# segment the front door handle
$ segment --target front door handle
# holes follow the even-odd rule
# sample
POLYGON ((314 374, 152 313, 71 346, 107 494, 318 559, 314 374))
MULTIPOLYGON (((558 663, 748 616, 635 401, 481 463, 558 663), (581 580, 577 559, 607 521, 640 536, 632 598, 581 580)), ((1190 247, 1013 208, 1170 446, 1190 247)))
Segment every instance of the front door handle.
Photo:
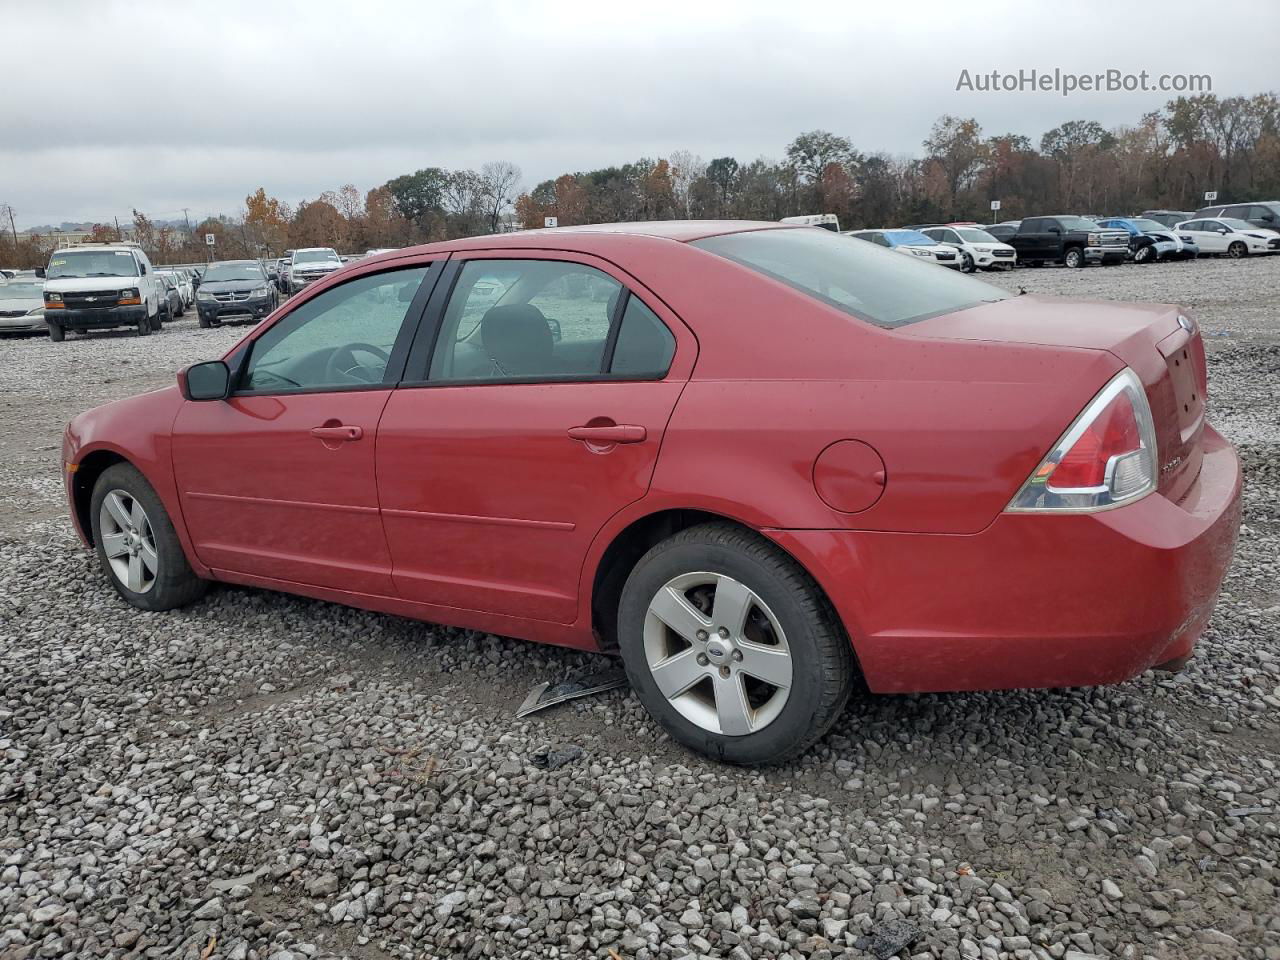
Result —
POLYGON ((569 438, 595 444, 625 444, 643 442, 647 436, 646 428, 641 425, 619 424, 594 426, 586 425, 569 428, 567 432, 569 438))
POLYGON ((356 441, 363 438, 363 430, 361 426, 327 425, 312 428, 310 432, 312 436, 323 441, 356 441))

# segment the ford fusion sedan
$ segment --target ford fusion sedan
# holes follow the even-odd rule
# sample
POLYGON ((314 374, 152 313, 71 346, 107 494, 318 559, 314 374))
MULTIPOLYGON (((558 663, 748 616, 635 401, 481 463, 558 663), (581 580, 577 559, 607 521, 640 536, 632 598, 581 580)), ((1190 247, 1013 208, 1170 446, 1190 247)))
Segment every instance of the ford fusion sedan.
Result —
POLYGON ((865 230, 848 232, 844 235, 876 244, 923 261, 942 265, 954 269, 960 269, 963 263, 961 256, 955 248, 939 243, 919 231, 911 229, 882 229, 880 230, 865 230))
POLYGON ((0 279, 0 333, 48 333, 44 315, 43 281, 33 277, 17 277, 5 281, 0 279))
POLYGON ((209 266, 197 291, 197 306, 200 326, 206 328, 220 325, 223 321, 257 321, 268 315, 278 306, 279 294, 275 285, 269 278, 262 265, 255 260, 217 262, 209 266))
POLYGON ((621 656, 631 683, 652 717, 679 742, 726 761, 758 764, 797 755, 829 729, 855 686, 883 693, 1107 684, 1186 662, 1209 618, 1232 555, 1240 516, 1240 466, 1234 449, 1205 421, 1206 362, 1198 325, 1178 306, 1019 296, 889 249, 801 225, 702 221, 563 228, 426 244, 357 264, 309 286, 220 358, 185 368, 175 386, 90 410, 68 424, 61 455, 72 520, 121 597, 142 610, 168 610, 197 600, 211 581, 273 589, 428 621, 621 656))
POLYGON ((1246 221, 1232 218, 1205 218, 1191 220, 1178 224, 1176 230, 1181 235, 1189 236, 1203 253, 1227 256, 1238 259, 1254 254, 1280 253, 1280 232, 1259 228, 1246 221))
POLYGON ((296 293, 306 287, 309 283, 322 279, 343 266, 343 262, 337 252, 331 248, 304 248, 293 251, 288 274, 288 292, 296 293))

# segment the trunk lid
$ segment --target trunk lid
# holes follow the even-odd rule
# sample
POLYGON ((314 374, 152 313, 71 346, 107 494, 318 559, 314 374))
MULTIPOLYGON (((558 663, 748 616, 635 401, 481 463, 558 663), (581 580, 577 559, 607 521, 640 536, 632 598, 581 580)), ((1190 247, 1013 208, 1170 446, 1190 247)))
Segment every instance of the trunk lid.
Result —
MULTIPOLYGON (((1144 385, 1156 428, 1159 491, 1170 500, 1179 501, 1198 476, 1201 465, 1207 374, 1204 349, 1199 330, 1181 307, 1169 304, 1129 303, 1025 295, 910 324, 894 332, 938 339, 1018 343, 1109 351, 1137 373, 1144 385), (1185 325, 1178 318, 1188 317, 1185 325)), ((1092 396, 1080 397, 1081 410, 1092 396)))

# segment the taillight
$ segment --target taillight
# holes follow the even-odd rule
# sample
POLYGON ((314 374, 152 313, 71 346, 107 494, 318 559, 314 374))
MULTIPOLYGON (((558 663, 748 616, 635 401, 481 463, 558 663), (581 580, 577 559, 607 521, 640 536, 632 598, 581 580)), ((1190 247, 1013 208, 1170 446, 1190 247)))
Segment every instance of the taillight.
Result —
POLYGON ((1128 367, 1106 385, 1079 416, 1014 497, 1009 506, 1009 511, 1099 510, 1127 503, 1157 488, 1155 426, 1141 381, 1128 367))

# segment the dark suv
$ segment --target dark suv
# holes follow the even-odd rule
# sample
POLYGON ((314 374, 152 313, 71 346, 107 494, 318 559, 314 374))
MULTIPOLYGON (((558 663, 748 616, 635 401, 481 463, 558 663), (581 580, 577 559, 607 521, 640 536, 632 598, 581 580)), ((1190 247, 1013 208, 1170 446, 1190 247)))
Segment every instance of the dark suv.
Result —
POLYGON ((279 292, 260 262, 253 260, 214 262, 205 270, 196 297, 200 327, 207 328, 220 325, 224 320, 240 320, 257 321, 267 316, 278 306, 279 292))
POLYGON ((1280 231, 1280 201, 1260 201, 1247 203, 1221 204, 1203 208, 1187 219, 1211 218, 1232 218, 1246 221, 1257 227, 1280 231))

